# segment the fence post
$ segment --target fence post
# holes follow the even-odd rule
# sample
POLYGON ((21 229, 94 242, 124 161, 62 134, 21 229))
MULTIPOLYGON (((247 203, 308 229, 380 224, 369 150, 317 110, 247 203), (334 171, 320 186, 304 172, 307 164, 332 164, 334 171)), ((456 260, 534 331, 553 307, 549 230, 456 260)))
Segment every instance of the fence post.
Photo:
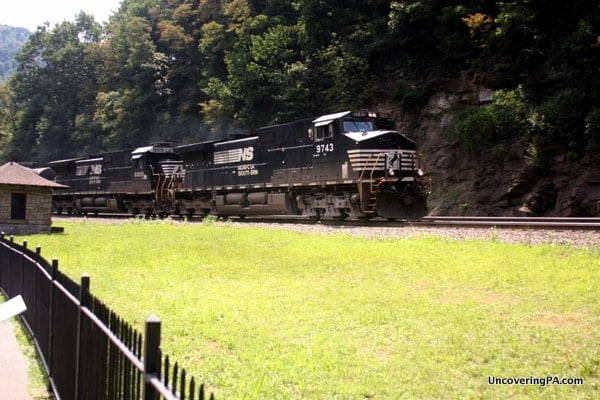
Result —
POLYGON ((51 265, 51 278, 49 296, 49 301, 48 336, 47 341, 48 339, 48 353, 47 357, 48 363, 48 369, 49 391, 55 394, 53 379, 54 381, 53 372, 53 359, 52 355, 53 349, 53 324, 54 304, 55 283, 58 272, 58 267, 59 263, 57 258, 53 257, 51 265))
MULTIPOLYGON (((5 252, 3 247, 0 247, 0 290, 2 290, 5 286, 3 276, 4 265, 3 264, 3 256, 5 252)), ((0 241, 4 240, 5 235, 5 231, 1 231, 0 234, 0 241)))
POLYGON ((144 400, 158 400, 158 394, 149 381, 149 377, 160 375, 160 350, 161 322, 157 315, 152 315, 146 319, 145 330, 144 357, 144 376, 145 380, 143 396, 144 400))
POLYGON ((89 300, 90 276, 84 273, 81 277, 81 281, 79 295, 79 308, 77 324, 77 336, 76 357, 75 380, 74 378, 75 386, 75 393, 78 399, 83 398, 82 393, 79 393, 80 387, 80 383, 82 379, 82 366, 87 356, 85 353, 82 323, 83 316, 82 307, 89 307, 89 300))
POLYGON ((42 249, 40 245, 36 245, 36 257, 37 255, 36 263, 32 269, 33 273, 32 274, 34 288, 33 289, 32 298, 30 301, 32 305, 31 309, 31 321, 29 322, 30 328, 32 332, 38 329, 37 325, 38 303, 38 277, 39 273, 38 270, 43 260, 41 256, 41 251, 42 249))
MULTIPOLYGON (((18 291, 15 293, 22 295, 24 294, 25 282, 25 264, 26 266, 25 251, 26 253, 28 243, 26 239, 23 242, 23 249, 21 259, 21 267, 20 265, 21 271, 21 278, 20 287, 18 291)), ((28 301, 29 299, 25 300, 28 301)))

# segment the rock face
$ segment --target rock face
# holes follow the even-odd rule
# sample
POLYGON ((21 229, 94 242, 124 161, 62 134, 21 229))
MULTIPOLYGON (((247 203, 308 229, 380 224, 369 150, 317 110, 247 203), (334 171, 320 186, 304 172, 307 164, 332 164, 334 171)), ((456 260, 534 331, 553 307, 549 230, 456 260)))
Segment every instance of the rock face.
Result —
POLYGON ((489 101, 494 95, 490 89, 474 85, 456 84, 447 87, 445 91, 431 96, 428 104, 418 118, 403 116, 400 112, 392 113, 398 122, 398 130, 417 141, 420 151, 426 156, 433 179, 433 192, 430 197, 429 206, 431 215, 512 216, 541 216, 600 217, 600 144, 590 145, 583 151, 583 157, 574 157, 559 143, 540 145, 534 153, 522 139, 507 140, 497 144, 501 154, 489 151, 471 155, 462 149, 459 142, 449 132, 452 116, 449 110, 464 98, 477 99, 481 102, 489 101))

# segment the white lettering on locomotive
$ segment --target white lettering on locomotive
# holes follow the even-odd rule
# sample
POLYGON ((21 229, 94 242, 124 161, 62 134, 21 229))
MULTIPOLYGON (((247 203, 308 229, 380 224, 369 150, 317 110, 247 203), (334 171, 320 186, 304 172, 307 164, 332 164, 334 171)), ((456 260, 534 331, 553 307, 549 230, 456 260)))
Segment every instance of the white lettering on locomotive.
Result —
POLYGON ((244 165, 239 165, 237 168, 237 175, 241 177, 242 176, 253 176, 258 175, 259 171, 258 170, 255 166, 254 164, 248 164, 244 165))
POLYGON ((313 157, 318 157, 322 154, 334 152, 334 144, 332 143, 321 143, 315 145, 315 152, 313 153, 313 157))
POLYGON ((93 164, 89 165, 78 165, 76 168, 76 176, 84 176, 89 174, 90 175, 101 175, 102 173, 102 164, 93 164))
POLYGON ((254 156, 254 149, 251 145, 250 147, 242 148, 220 151, 214 153, 214 163, 215 165, 231 163, 235 163, 243 161, 249 161, 253 160, 254 156))

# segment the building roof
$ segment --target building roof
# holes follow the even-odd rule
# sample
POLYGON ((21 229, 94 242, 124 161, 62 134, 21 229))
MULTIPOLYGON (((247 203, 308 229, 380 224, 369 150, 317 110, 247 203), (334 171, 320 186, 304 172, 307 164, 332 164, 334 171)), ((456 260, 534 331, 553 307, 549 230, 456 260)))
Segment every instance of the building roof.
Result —
POLYGON ((66 188, 69 187, 46 179, 37 174, 34 170, 23 166, 15 162, 10 162, 0 166, 0 185, 16 185, 40 187, 61 188, 66 188))

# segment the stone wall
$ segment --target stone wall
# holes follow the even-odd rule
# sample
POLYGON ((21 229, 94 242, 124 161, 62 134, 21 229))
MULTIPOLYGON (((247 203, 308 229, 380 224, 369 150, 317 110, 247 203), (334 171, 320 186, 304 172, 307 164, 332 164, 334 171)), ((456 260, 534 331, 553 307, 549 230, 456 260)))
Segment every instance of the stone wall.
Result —
POLYGON ((4 232, 7 234, 28 234, 42 232, 51 232, 52 195, 52 188, 12 185, 0 185, 0 232, 4 232), (26 218, 23 220, 15 220, 11 219, 11 195, 14 193, 22 193, 26 194, 26 218))

